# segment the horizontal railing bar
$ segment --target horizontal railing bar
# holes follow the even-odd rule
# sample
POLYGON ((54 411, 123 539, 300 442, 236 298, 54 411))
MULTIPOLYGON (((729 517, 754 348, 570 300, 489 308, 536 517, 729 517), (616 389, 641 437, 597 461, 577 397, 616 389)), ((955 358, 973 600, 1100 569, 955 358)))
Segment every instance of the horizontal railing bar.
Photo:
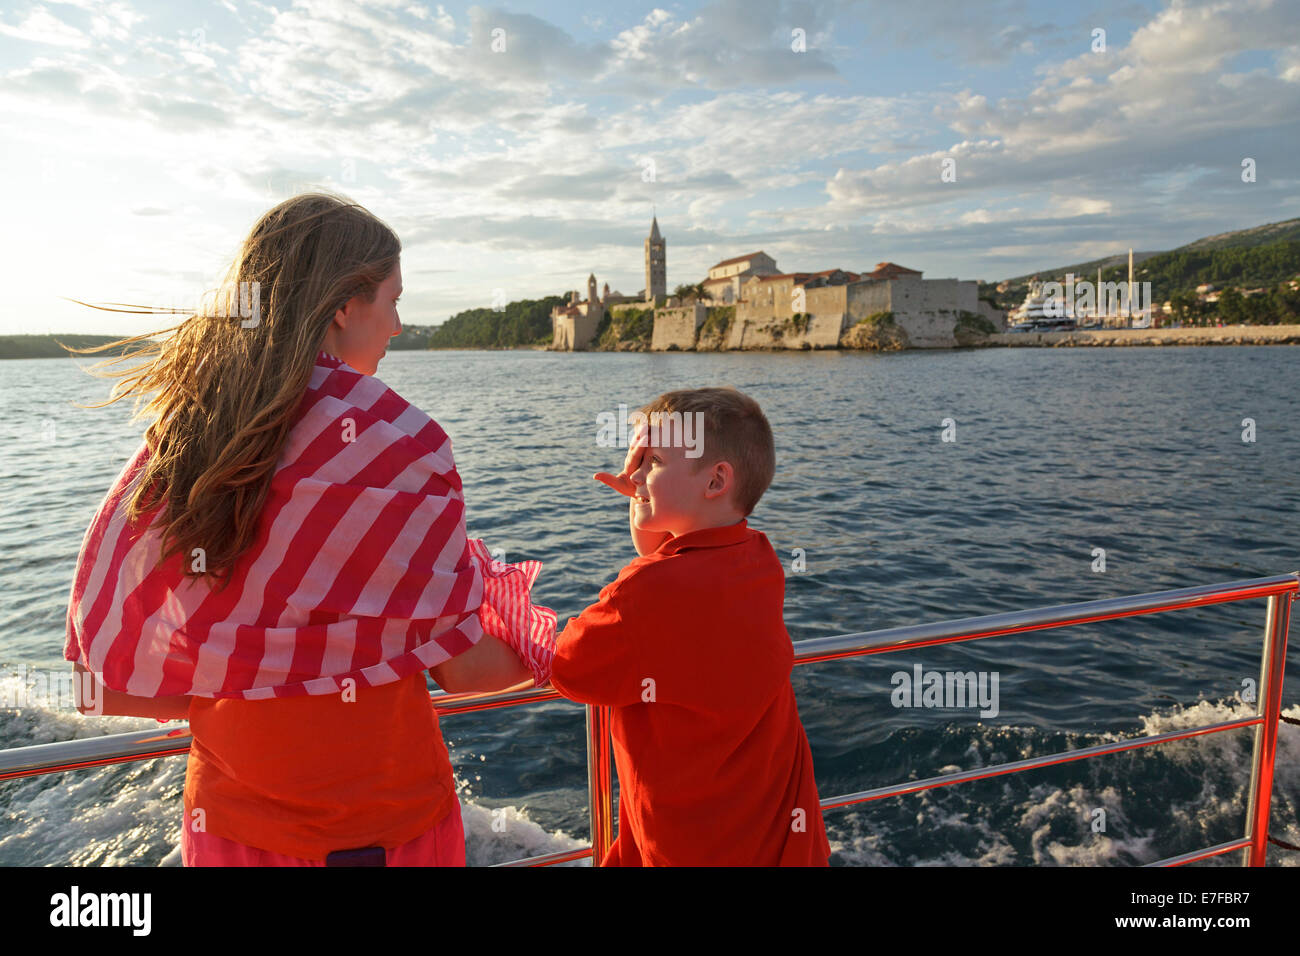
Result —
POLYGON ((549 866, 590 857, 592 856, 592 847, 588 847, 506 862, 491 865, 495 867, 534 867, 549 866))
POLYGON ((1045 629, 1077 625, 1118 618, 1271 596, 1300 590, 1300 573, 1281 575, 1134 595, 917 625, 913 625, 800 641, 795 644, 795 662, 801 664, 1045 629))
MULTIPOLYGON (((1300 590, 1300 573, 1282 575, 976 617, 800 641, 794 645, 796 665, 1051 627, 1124 616, 1261 597, 1300 590)), ((158 738, 158 731, 141 731, 0 750, 0 780, 185 753, 189 746, 188 728, 183 725, 166 733, 175 739, 165 751, 139 745, 140 740, 158 738)), ((440 716, 565 698, 549 686, 489 694, 473 693, 449 694, 438 692, 430 695, 440 716)))
MULTIPOLYGON (((989 615, 807 640, 795 644, 795 665, 1094 622, 1124 617, 1300 592, 1300 573, 1281 575, 989 615)), ((0 750, 0 780, 188 753, 192 740, 187 724, 164 731, 147 730, 0 750)), ((1096 746, 856 793, 821 800, 822 809, 834 809, 859 803, 1145 747, 1169 741, 1261 724, 1263 716, 1254 717, 1096 746)), ((495 693, 431 694, 432 701, 439 716, 564 699, 550 686, 495 693)), ((594 856, 592 847, 508 862, 497 866, 545 866, 594 856)), ((1147 865, 1179 865, 1249 846, 1251 841, 1245 838, 1147 865)))
POLYGON ((1262 722, 1263 718, 1257 715, 1200 727, 1167 732, 1142 738, 1135 738, 1001 764, 992 767, 951 773, 904 784, 900 784, 821 800, 823 811, 888 797, 911 794, 938 787, 951 785, 1099 756, 1116 753, 1185 738, 1253 726, 1262 722))
MULTIPOLYGON (((163 731, 148 730, 54 742, 0 751, 0 780, 100 766, 115 763, 187 754, 193 740, 186 722, 178 722, 175 728, 163 731), (158 747, 159 740, 166 740, 166 747, 158 747)), ((548 686, 493 694, 471 693, 449 694, 440 692, 429 695, 440 717, 500 707, 514 706, 551 700, 569 702, 548 686)))
MULTIPOLYGON (((1179 866, 1220 855, 1248 847, 1252 841, 1243 837, 1224 843, 1142 865, 1146 867, 1166 867, 1179 866)), ((547 866, 584 858, 591 857, 591 847, 578 849, 495 864, 494 867, 534 867, 547 866)))
POLYGON ((27 746, 0 751, 0 780, 73 770, 124 762, 185 754, 190 750, 191 736, 187 726, 166 730, 146 730, 27 746))
MULTIPOLYGON (((920 781, 823 799, 820 804, 824 811, 897 795, 904 795, 944 786, 1135 749, 1170 741, 1252 726, 1261 723, 1264 718, 1256 716, 1141 738, 1115 742, 978 769, 933 777, 920 781)), ((145 731, 115 737, 140 737, 139 746, 147 749, 138 754, 123 755, 116 758, 67 763, 62 769, 75 769, 110 763, 180 754, 188 750, 189 734, 172 731, 165 734, 145 731), (165 738, 168 742, 166 746, 158 746, 165 738)), ((513 861, 497 866, 543 866, 591 856, 589 847, 584 850, 563 851, 556 854, 513 861)), ((46 768, 29 769, 15 768, 0 775, 0 779, 57 771, 46 768)), ((47 744, 3 752, 10 754, 43 749, 57 745, 47 744)), ((73 744, 96 741, 102 737, 62 743, 73 744)), ((1243 843, 1229 844, 1224 852, 1239 848, 1243 843)))
POLYGON ((1194 851, 1143 865, 1147 867, 1165 867, 1180 866, 1192 862, 1249 847, 1252 841, 1245 836, 1231 841, 1201 850, 1194 851))
POLYGON ((439 717, 457 714, 555 700, 570 702, 549 685, 540 688, 530 687, 521 690, 487 693, 471 693, 449 694, 442 692, 435 692, 430 695, 439 717))

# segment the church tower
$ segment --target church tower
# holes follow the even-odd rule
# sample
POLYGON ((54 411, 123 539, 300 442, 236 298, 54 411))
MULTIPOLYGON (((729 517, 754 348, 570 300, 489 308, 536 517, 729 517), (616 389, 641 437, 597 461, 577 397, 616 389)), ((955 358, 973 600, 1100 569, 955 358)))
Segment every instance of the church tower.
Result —
POLYGON ((666 241, 661 237, 655 216, 652 221, 652 228, 649 236, 645 241, 645 294, 647 302, 653 302, 657 296, 666 296, 666 241))

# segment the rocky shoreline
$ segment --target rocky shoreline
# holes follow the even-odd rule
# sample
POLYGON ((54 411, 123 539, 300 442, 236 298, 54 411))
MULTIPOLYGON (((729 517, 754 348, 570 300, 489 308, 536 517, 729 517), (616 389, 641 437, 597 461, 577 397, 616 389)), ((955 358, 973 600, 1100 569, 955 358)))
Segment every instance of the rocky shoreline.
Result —
POLYGON ((1062 332, 995 333, 970 344, 980 347, 1064 347, 1199 345, 1253 345, 1300 344, 1300 325, 1290 325, 1201 327, 1144 329, 1097 329, 1062 332))
MULTIPOLYGON (((1019 347, 1101 347, 1211 345, 1300 345, 1300 325, 1197 327, 1149 329, 1097 329, 1066 332, 998 333, 984 334, 968 329, 957 330, 947 344, 918 347, 912 344, 903 330, 889 324, 874 325, 864 323, 844 331, 838 344, 829 346, 829 350, 860 351, 944 350, 950 348, 1019 347)), ((727 351, 784 352, 789 351, 828 350, 826 346, 812 346, 808 343, 775 342, 743 346, 739 349, 726 349, 724 337, 702 333, 695 347, 687 350, 672 345, 665 351, 714 352, 727 351)), ((650 341, 637 339, 619 342, 612 347, 591 349, 582 351, 651 352, 650 341)), ((514 346, 516 350, 550 351, 550 345, 514 346)))
MULTIPOLYGON (((967 347, 1105 347, 1203 345, 1300 345, 1300 325, 1198 327, 1147 329, 1097 329, 1068 332, 995 333, 985 335, 966 330, 954 336, 949 345, 919 348, 910 344, 901 330, 891 326, 872 326, 864 324, 848 330, 831 350, 862 351, 936 350, 967 347)), ((810 350, 808 344, 792 349, 789 344, 748 345, 733 351, 789 351, 810 350)), ((703 337, 695 348, 680 351, 708 352, 727 351, 720 339, 703 337)), ((592 351, 649 351, 649 343, 641 341, 620 342, 613 349, 596 349, 592 351)), ((675 345, 667 351, 679 351, 675 345)))

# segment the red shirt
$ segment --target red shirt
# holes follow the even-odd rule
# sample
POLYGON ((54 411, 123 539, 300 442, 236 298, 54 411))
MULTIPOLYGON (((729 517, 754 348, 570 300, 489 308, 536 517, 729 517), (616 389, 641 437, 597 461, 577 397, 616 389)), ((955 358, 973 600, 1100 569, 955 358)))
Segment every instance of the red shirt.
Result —
POLYGON ((602 865, 827 865, 829 853, 807 738, 799 719, 790 677, 794 651, 783 621, 784 572, 770 542, 743 519, 734 525, 694 531, 665 541, 656 552, 634 559, 558 637, 551 682, 566 698, 611 707, 613 749, 620 783, 619 834, 602 865))
POLYGON ((450 761, 423 676, 421 672, 377 687, 357 688, 355 700, 346 701, 336 694, 257 700, 192 698, 188 717, 193 738, 186 775, 184 802, 187 821, 197 821, 193 811, 201 808, 206 832, 252 847, 310 860, 323 860, 331 851, 372 846, 397 847, 429 830, 455 808, 457 800, 450 761))

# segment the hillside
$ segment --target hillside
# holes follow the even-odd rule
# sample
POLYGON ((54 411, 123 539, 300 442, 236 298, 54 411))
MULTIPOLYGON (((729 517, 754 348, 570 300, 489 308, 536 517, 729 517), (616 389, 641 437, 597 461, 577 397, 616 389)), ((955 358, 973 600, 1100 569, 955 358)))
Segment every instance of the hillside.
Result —
MULTIPOLYGON (((1127 276, 1128 253, 1124 252, 1102 258, 1045 270, 1039 270, 1006 280, 1017 286, 1027 285, 1029 279, 1036 276, 1045 281, 1051 277, 1072 273, 1079 278, 1090 277, 1095 280, 1098 268, 1105 269, 1122 268, 1127 276)), ((1140 252, 1135 250, 1133 254, 1135 272, 1138 265, 1146 260, 1165 253, 1157 251, 1140 252)), ((988 283, 993 286, 999 283, 988 283)))
MULTIPOLYGON (((1135 280, 1150 283, 1154 302, 1193 298, 1197 286, 1208 282, 1219 288, 1265 289, 1267 298, 1251 303, 1250 316, 1256 322, 1290 321, 1295 313, 1292 295, 1283 296, 1275 292, 1280 284, 1300 274, 1300 218, 1198 239, 1168 252, 1134 254, 1135 280)), ((1034 272, 1042 280, 1064 282, 1066 273, 1074 273, 1077 279, 1095 281, 1099 264, 1102 282, 1121 282, 1127 279, 1127 253, 1104 259, 1034 272)), ((980 296, 1002 309, 1012 309, 1024 299, 1030 275, 1008 280, 1011 284, 1000 294, 992 283, 980 284, 980 296)))
POLYGON ((1279 241, 1300 240, 1300 218, 1298 218, 1237 231, 1224 233, 1199 239, 1185 245, 1174 251, 1184 251, 1222 248, 1251 247, 1279 241))
MULTIPOLYGON (((0 335, 0 359, 11 359, 69 357, 69 353, 59 343, 78 348, 84 348, 102 345, 122 338, 122 336, 53 333, 42 335, 0 335)), ((119 354, 130 348, 140 347, 138 342, 132 346, 86 355, 73 354, 77 359, 92 362, 119 354)))
MULTIPOLYGON (((1135 273, 1139 264, 1154 257, 1186 251, 1207 251, 1215 249, 1250 248, 1280 241, 1300 241, 1300 218, 1203 237, 1168 251, 1133 251, 1135 273)), ((1095 278, 1098 267, 1103 270, 1103 281, 1111 281, 1104 273, 1109 269, 1121 269, 1123 274, 1122 278, 1127 278, 1127 250, 1114 255, 1084 262, 1042 269, 1004 280, 1018 286, 1024 286, 1035 274, 1045 281, 1051 278, 1062 278, 1069 272, 1080 278, 1095 278)), ((998 283, 987 283, 991 286, 998 283)))

